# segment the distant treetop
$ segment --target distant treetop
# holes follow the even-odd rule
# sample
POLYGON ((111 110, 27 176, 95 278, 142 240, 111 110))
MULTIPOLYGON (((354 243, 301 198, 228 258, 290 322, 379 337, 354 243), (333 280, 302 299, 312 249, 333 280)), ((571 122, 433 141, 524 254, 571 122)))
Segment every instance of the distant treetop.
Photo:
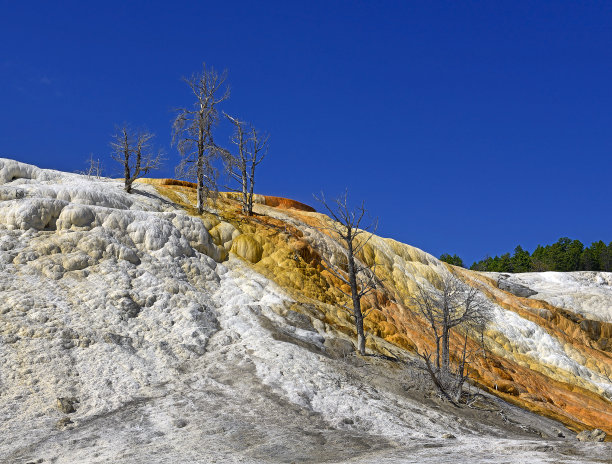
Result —
MULTIPOLYGON (((511 272, 515 273, 528 272, 553 271, 567 272, 572 271, 612 271, 612 241, 607 246, 603 241, 593 242, 590 247, 586 247, 578 240, 562 237, 555 244, 543 246, 538 245, 531 255, 519 245, 515 249, 513 254, 507 253, 500 256, 491 257, 487 256, 482 260, 473 263, 470 269, 479 271, 496 272, 511 272)), ((451 262, 442 258, 450 255, 443 255, 440 259, 447 262, 451 262)))
POLYGON ((455 254, 451 256, 451 255, 446 253, 441 255, 439 259, 442 261, 456 266, 465 267, 463 262, 461 258, 457 255, 455 254))

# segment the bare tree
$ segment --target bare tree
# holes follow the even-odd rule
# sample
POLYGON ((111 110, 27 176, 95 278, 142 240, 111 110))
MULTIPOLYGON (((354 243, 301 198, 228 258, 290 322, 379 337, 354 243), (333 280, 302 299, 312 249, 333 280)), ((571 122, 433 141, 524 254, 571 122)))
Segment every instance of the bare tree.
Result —
POLYGON ((155 152, 149 142, 154 138, 154 134, 146 131, 134 132, 126 125, 117 128, 117 132, 113 136, 110 144, 112 149, 111 157, 122 165, 124 169, 124 188, 127 193, 131 193, 132 184, 136 180, 152 170, 157 169, 161 166, 162 159, 162 155, 160 151, 155 152))
POLYGON ((83 173, 89 177, 94 177, 98 179, 103 176, 103 167, 99 158, 95 159, 93 158, 93 154, 92 152, 86 162, 88 167, 83 173))
POLYGON ((482 332, 489 317, 489 311, 478 291, 474 288, 461 283, 453 274, 443 276, 440 290, 429 290, 420 284, 417 288, 417 292, 412 298, 412 304, 416 312, 424 318, 432 333, 435 345, 435 361, 431 360, 432 355, 426 350, 422 353, 417 353, 424 359, 428 371, 434 383, 443 396, 452 401, 458 401, 462 387, 467 377, 468 349, 468 336, 471 331, 482 332), (461 330, 463 343, 456 358, 456 370, 452 372, 450 345, 451 330, 461 330))
POLYGON ((332 262, 332 259, 323 258, 325 268, 350 288, 350 294, 339 288, 340 291, 350 298, 352 303, 351 307, 342 305, 352 314, 357 334, 357 347, 360 354, 366 355, 365 346, 366 341, 363 322, 368 313, 362 310, 361 299, 377 287, 378 281, 373 270, 360 262, 356 257, 373 235, 377 227, 376 219, 367 227, 360 229, 361 223, 367 212, 364 203, 352 210, 348 204, 348 191, 343 195, 335 199, 331 206, 327 201, 323 193, 315 199, 321 203, 333 221, 331 227, 324 227, 320 229, 330 231, 333 237, 339 241, 344 253, 345 262, 332 262), (363 234, 370 234, 367 238, 361 237, 363 234))
POLYGON ((227 76, 225 70, 220 76, 213 68, 207 69, 204 63, 202 72, 194 74, 189 78, 183 78, 192 91, 195 98, 193 109, 180 108, 173 124, 172 130, 173 134, 172 138, 173 142, 177 147, 182 159, 177 169, 177 176, 195 179, 197 186, 197 208, 201 214, 204 209, 204 197, 217 193, 218 171, 214 163, 226 152, 215 144, 213 138, 213 128, 219 121, 218 105, 229 98, 229 86, 224 86, 227 76))
POLYGON ((253 125, 248 124, 248 129, 246 128, 247 124, 225 113, 226 118, 235 126, 235 131, 231 142, 237 146, 237 153, 233 155, 228 153, 225 159, 228 176, 240 184, 241 189, 230 189, 242 193, 242 212, 250 217, 253 213, 253 199, 256 167, 262 162, 266 155, 268 150, 269 135, 258 132, 253 125))

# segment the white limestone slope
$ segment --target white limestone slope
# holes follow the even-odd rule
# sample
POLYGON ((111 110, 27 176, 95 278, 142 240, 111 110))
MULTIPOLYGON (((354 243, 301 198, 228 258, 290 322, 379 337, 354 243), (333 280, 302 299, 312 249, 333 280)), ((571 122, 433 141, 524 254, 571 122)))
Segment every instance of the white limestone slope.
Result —
MULTIPOLYGON (((612 273, 608 272, 580 271, 582 272, 547 272, 508 274, 502 274, 506 280, 525 286, 536 292, 531 298, 545 301, 555 306, 569 310, 589 319, 607 322, 612 322, 612 273)), ((489 275, 500 277, 495 272, 489 275)))
MULTIPOLYGON (((551 449, 499 429, 496 425, 474 425, 440 409, 430 409, 392 387, 402 375, 394 373, 390 382, 368 380, 360 370, 326 356, 324 342, 334 336, 322 321, 290 311, 291 298, 280 288, 235 257, 223 259, 237 231, 230 223, 209 224, 185 214, 147 185, 138 185, 134 194, 126 194, 118 182, 41 169, 11 160, 0 159, 0 463, 53 462, 185 463, 190 462, 449 462, 457 452, 475 462, 486 462, 493 454, 509 462, 549 462, 551 449), (58 411, 57 398, 71 398, 76 412, 58 411), (211 228, 223 229, 220 245, 211 239, 211 228), (458 437, 451 444, 440 437, 446 432, 458 437), (57 423, 67 416, 72 423, 57 423)), ((558 425, 516 411, 515 415, 544 429, 558 425)))

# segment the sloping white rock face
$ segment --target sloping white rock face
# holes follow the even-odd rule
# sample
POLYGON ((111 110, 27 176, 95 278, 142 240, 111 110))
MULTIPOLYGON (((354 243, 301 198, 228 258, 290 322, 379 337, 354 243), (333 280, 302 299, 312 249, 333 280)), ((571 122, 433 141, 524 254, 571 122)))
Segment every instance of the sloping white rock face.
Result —
MULTIPOLYGON (((220 262, 223 256, 203 221, 189 217, 147 185, 138 185, 134 194, 126 195, 118 182, 43 170, 13 160, 0 160, 0 463, 52 462, 60 463, 310 462, 446 462, 458 453, 473 462, 487 462, 493 454, 509 462, 548 462, 552 446, 510 438, 495 425, 477 426, 439 409, 430 409, 400 392, 401 372, 389 374, 327 358, 323 345, 329 334, 324 323, 286 309, 292 300, 281 289, 236 258, 220 262), (440 437, 446 432, 459 437, 451 442, 440 437)), ((548 430, 559 425, 514 410, 514 415, 548 430)), ((222 223, 224 245, 238 232, 230 224, 222 223)), ((591 455, 598 459, 605 449, 591 455)))
POLYGON ((606 272, 580 271, 582 272, 548 272, 507 274, 487 273, 487 274, 527 287, 535 292, 530 298, 542 300, 554 305, 574 312, 588 319, 612 322, 612 273, 606 272))
POLYGON ((1 420, 0 447, 5 450, 32 442, 52 429, 59 416, 55 409, 57 397, 78 398, 78 414, 81 418, 98 416, 121 407, 148 388, 173 379, 172 366, 205 352, 206 343, 217 327, 212 296, 224 272, 223 265, 197 250, 208 251, 214 258, 216 250, 203 223, 175 210, 156 196, 153 188, 139 185, 140 195, 126 195, 116 182, 91 180, 75 175, 46 171, 10 160, 0 160, 0 231, 0 316, 0 416, 1 420))

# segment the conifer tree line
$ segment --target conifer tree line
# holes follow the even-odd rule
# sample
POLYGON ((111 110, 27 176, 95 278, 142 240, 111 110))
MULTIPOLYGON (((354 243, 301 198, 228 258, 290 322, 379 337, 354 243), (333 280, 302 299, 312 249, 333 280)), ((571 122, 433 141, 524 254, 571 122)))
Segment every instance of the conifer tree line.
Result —
MULTIPOLYGON (((566 272, 573 271, 612 271, 612 241, 608 244, 602 241, 593 242, 590 247, 585 247, 583 243, 563 236, 555 244, 543 246, 539 245, 531 254, 519 245, 515 249, 513 254, 507 253, 500 256, 487 257, 470 265, 471 270, 491 272, 509 272, 514 273, 552 271, 566 272)), ((461 259, 456 255, 443 254, 440 259, 451 264, 464 267, 461 259)))

